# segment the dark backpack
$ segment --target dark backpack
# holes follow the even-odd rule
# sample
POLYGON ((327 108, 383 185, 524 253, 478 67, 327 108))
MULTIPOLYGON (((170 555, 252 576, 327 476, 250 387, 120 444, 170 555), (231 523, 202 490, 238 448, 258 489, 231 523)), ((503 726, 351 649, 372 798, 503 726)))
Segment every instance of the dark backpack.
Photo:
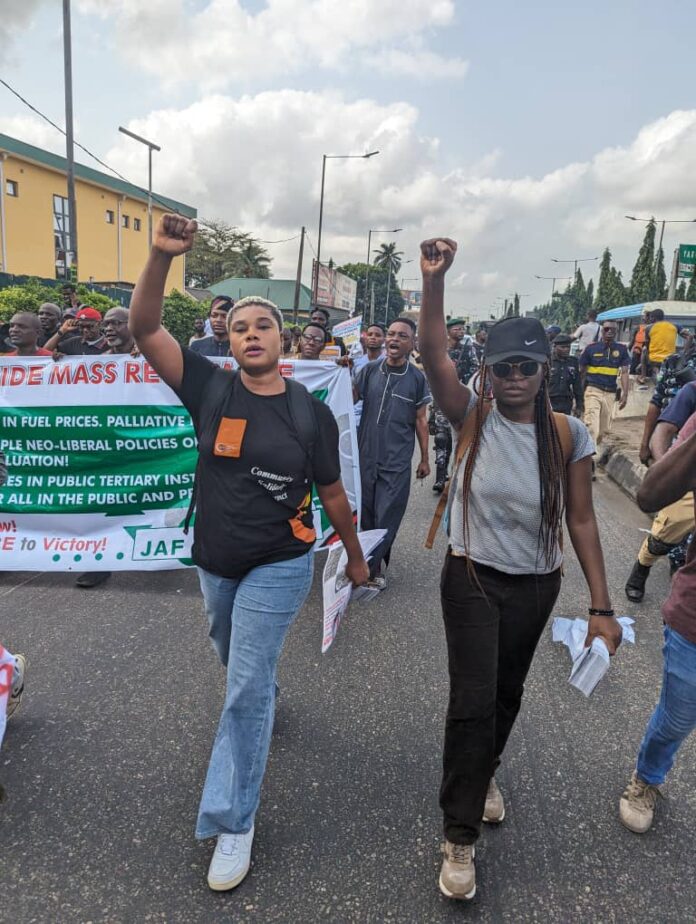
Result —
MULTIPOLYGON (((313 457, 318 435, 318 425, 312 397, 304 385, 291 378, 285 379, 291 425, 305 454, 305 476, 308 482, 313 482, 313 457)), ((217 402, 216 419, 221 419, 227 402, 234 394, 239 374, 237 370, 229 373, 232 379, 231 387, 227 375, 214 377, 208 399, 217 402)), ((199 473, 199 463, 197 463, 191 497, 184 524, 183 534, 188 535, 190 523, 196 504, 197 488, 199 473)))

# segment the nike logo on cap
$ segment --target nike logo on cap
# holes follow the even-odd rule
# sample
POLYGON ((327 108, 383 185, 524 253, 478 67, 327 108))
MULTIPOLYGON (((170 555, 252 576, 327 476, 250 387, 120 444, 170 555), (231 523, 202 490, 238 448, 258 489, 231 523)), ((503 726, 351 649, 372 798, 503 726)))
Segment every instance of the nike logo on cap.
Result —
POLYGON ((529 346, 534 344, 537 342, 536 340, 528 341, 525 340, 525 345, 529 346))

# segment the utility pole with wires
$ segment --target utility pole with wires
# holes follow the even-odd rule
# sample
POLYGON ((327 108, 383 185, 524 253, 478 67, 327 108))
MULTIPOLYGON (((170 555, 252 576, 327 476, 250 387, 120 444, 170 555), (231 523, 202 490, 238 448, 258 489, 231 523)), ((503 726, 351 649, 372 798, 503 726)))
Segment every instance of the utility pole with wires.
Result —
POLYGON ((301 232, 297 271, 293 307, 293 324, 297 325, 298 319, 298 315, 301 287, 301 279, 303 263, 303 256, 305 233, 306 233, 304 225, 302 227, 301 232))
MULTIPOLYGON (((69 246, 65 247, 65 278, 70 280, 72 266, 74 266, 76 277, 78 260, 77 231, 76 197, 75 190, 73 122, 72 76, 71 33, 71 21, 70 0, 63 0, 63 25, 64 71, 66 142, 68 217, 68 238, 69 246)), ((62 241, 66 244, 65 228, 63 227, 62 241)))

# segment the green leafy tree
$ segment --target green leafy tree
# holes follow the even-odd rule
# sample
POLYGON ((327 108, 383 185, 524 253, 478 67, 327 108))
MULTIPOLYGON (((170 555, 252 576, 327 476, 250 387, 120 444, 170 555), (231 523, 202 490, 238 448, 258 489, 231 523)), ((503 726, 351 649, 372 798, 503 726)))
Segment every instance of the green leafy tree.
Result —
POLYGON ((675 300, 682 301, 686 300, 687 288, 686 282, 683 278, 676 288, 675 295, 675 300))
MULTIPOLYGON (((371 294, 374 290, 374 319, 382 324, 385 320, 385 305, 387 294, 387 288, 388 274, 385 268, 368 265, 364 263, 351 263, 339 267, 338 271, 356 280, 357 284, 357 308, 361 310, 364 318, 369 318, 371 294), (368 291, 366 300, 365 281, 366 273, 369 269, 368 291)), ((404 311, 406 303, 400 292, 395 275, 392 272, 389 287, 389 306, 387 314, 386 323, 390 323, 404 311)))
POLYGON ((655 265, 655 239, 656 225, 653 218, 647 224, 644 239, 640 249, 639 254, 633 269, 629 290, 632 303, 648 302, 654 300, 657 296, 655 265))
POLYGON ((397 274, 401 268, 402 262, 403 252, 397 251, 395 242, 381 244, 379 249, 372 251, 376 255, 374 259, 374 265, 385 269, 389 268, 393 274, 397 274))
POLYGON ((187 295, 174 289, 163 301, 163 308, 162 321, 164 326, 180 344, 187 345, 190 338, 194 332, 193 322, 196 318, 206 317, 209 311, 209 301, 200 302, 187 295))
POLYGON ((685 301, 696 302, 696 273, 692 275, 685 293, 685 301))
POLYGON ((206 288, 230 276, 240 276, 262 278, 270 278, 270 257, 260 243, 251 235, 220 220, 206 219, 195 238, 194 245, 186 261, 186 284, 194 287, 206 288))
POLYGON ((664 252, 662 247, 659 247, 657 254, 655 268, 655 298, 659 300, 665 299, 667 295, 667 281, 664 262, 664 252))
POLYGON ((593 279, 590 279, 587 285, 586 293, 587 297, 587 301, 588 311, 590 307, 591 308, 594 302, 594 283, 593 279))
POLYGON ((0 322, 5 323, 16 313, 27 312, 36 313, 43 302, 53 302, 62 307, 62 294, 60 290, 52 287, 43 285, 36 279, 31 278, 25 284, 10 286, 0 290, 0 322))

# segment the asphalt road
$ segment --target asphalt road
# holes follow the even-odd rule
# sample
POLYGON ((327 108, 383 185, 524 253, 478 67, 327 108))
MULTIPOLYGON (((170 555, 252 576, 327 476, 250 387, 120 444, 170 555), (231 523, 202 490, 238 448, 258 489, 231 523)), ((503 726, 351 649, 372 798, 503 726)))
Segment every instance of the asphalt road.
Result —
MULTIPOLYGON (((29 922, 374 922, 519 921, 570 922, 693 921, 696 913, 696 739, 683 747, 653 831, 642 839, 621 828, 616 807, 659 687, 661 670, 659 606, 668 589, 667 567, 656 568, 643 605, 626 607, 622 587, 647 520, 613 485, 598 481, 596 502, 615 604, 637 619, 637 646, 622 649, 607 676, 589 702, 568 686, 569 657, 546 633, 532 669, 523 708, 499 775, 509 814, 501 828, 485 831, 477 852, 478 894, 467 906, 450 903, 438 892, 440 825, 437 797, 447 679, 437 580, 443 549, 428 553, 421 546, 434 502, 430 487, 417 487, 393 557, 388 590, 374 603, 349 613, 332 650, 322 657, 318 582, 288 641, 281 665, 281 698, 259 815, 251 875, 234 893, 211 894, 204 881, 213 842, 197 843, 192 835, 197 803, 223 694, 223 674, 207 641, 194 573, 121 573, 96 591, 77 590, 68 574, 0 574, 1 639, 12 650, 26 653, 29 663, 25 700, 9 727, 0 759, 0 779, 9 793, 0 810, 0 921, 29 922)), ((588 600, 572 553, 556 613, 582 615, 588 600)))

